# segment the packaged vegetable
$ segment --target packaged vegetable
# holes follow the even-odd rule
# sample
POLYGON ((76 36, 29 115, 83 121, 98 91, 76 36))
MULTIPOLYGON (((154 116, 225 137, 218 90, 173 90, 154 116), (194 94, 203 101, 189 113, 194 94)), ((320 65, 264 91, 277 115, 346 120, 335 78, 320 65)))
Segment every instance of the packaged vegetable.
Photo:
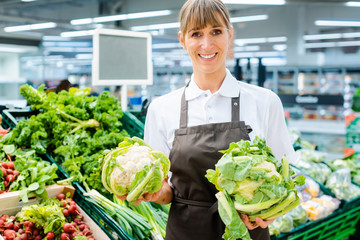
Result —
POLYGON ((146 192, 153 193, 159 191, 162 185, 162 182, 167 176, 170 166, 170 161, 164 153, 154 151, 151 147, 142 140, 136 137, 131 138, 127 138, 119 144, 117 148, 107 152, 102 163, 102 182, 105 188, 110 192, 121 196, 127 194, 127 201, 134 201, 146 192))
POLYGON ((294 227, 293 226, 293 218, 288 213, 275 219, 275 221, 270 225, 272 225, 282 233, 291 232, 291 231, 294 227))
POLYGON ((242 140, 236 143, 231 143, 228 150, 220 151, 224 154, 215 166, 215 170, 211 169, 207 170, 206 176, 210 182, 214 184, 219 191, 216 195, 218 202, 218 208, 220 216, 226 226, 224 239, 236 239, 240 238, 244 240, 251 239, 246 227, 240 218, 238 213, 246 213, 253 222, 256 216, 265 220, 270 219, 274 219, 286 213, 296 207, 300 202, 297 192, 294 188, 295 184, 302 185, 305 177, 299 176, 292 180, 290 177, 293 173, 285 156, 282 159, 280 164, 273 154, 270 148, 266 145, 265 140, 256 137, 253 142, 242 140))
POLYGON ((286 214, 291 216, 293 221, 293 227, 297 227, 307 222, 308 220, 307 214, 304 208, 300 205, 297 206, 297 207, 292 210, 288 213, 286 214))
POLYGON ((359 196, 360 196, 360 188, 356 185, 354 185, 351 181, 350 169, 348 168, 344 168, 335 171, 330 175, 326 183, 326 187, 330 189, 335 195, 338 199, 348 201, 359 196))

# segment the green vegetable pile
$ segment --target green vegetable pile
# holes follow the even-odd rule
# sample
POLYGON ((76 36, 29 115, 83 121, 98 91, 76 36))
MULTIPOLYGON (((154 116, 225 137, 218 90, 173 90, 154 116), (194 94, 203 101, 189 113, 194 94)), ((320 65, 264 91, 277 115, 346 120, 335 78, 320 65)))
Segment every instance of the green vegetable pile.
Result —
POLYGON ((24 147, 33 149, 38 153, 49 153, 57 163, 61 165, 68 174, 76 181, 82 182, 86 189, 94 188, 105 194, 109 194, 107 190, 103 187, 101 180, 101 170, 99 160, 103 155, 103 150, 112 148, 129 136, 125 130, 121 130, 122 124, 120 120, 123 115, 119 101, 107 92, 101 93, 98 97, 92 96, 88 96, 90 89, 82 89, 72 88, 68 91, 62 91, 57 94, 53 92, 45 93, 43 85, 37 90, 27 84, 20 87, 20 92, 31 106, 32 110, 36 110, 40 113, 32 116, 28 119, 21 120, 14 129, 0 140, 0 144, 14 144, 19 147, 24 147))
POLYGON ((134 201, 147 192, 154 193, 161 189, 163 179, 165 179, 170 168, 170 161, 164 153, 154 151, 151 147, 142 140, 136 137, 131 138, 126 138, 124 141, 120 142, 118 147, 107 153, 103 160, 102 169, 102 182, 105 188, 110 192, 121 196, 127 194, 127 201, 134 201))
POLYGON ((226 226, 223 238, 229 240, 240 238, 244 240, 251 239, 248 231, 245 225, 242 221, 238 213, 243 213, 248 215, 251 221, 255 221, 255 217, 259 217, 265 220, 272 219, 285 214, 297 206, 300 202, 297 192, 294 188, 295 184, 300 185, 304 184, 305 177, 299 176, 292 180, 290 177, 293 173, 285 156, 281 160, 281 165, 274 156, 271 149, 266 145, 265 141, 257 137, 251 142, 242 140, 236 143, 231 143, 228 149, 220 152, 224 154, 215 166, 215 170, 211 169, 207 170, 206 176, 210 182, 214 184, 219 191, 216 195, 218 202, 218 208, 220 216, 226 226))

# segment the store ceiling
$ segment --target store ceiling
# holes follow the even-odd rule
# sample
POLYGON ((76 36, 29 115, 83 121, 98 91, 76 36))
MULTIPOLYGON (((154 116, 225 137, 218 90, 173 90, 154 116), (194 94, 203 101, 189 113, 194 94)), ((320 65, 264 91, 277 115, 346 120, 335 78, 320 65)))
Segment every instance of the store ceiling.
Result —
MULTIPOLYGON (((96 28, 99 24, 73 25, 69 22, 74 19, 93 18, 104 16, 162 10, 171 10, 171 14, 166 16, 101 23, 103 28, 121 29, 130 30, 135 26, 142 26, 151 24, 172 23, 178 21, 178 13, 185 0, 69 0, 40 0, 28 2, 23 2, 19 0, 0 0, 0 36, 31 39, 40 39, 44 36, 59 36, 63 32, 89 30, 96 28), (12 33, 4 32, 4 27, 38 23, 53 22, 57 24, 56 28, 40 30, 34 30, 12 33)), ((343 19, 360 20, 360 8, 345 6, 345 0, 286 0, 286 4, 281 6, 263 5, 228 5, 232 17, 239 17, 257 15, 267 15, 269 19, 261 21, 234 23, 235 35, 236 39, 288 36, 288 42, 294 41, 289 36, 301 37, 306 34, 360 32, 360 27, 340 27, 318 26, 314 24, 315 20, 324 19, 345 20, 343 19)), ((153 43, 160 43, 177 42, 177 28, 158 30, 153 36, 153 43)), ((73 38, 75 40, 92 39, 89 37, 73 38)))

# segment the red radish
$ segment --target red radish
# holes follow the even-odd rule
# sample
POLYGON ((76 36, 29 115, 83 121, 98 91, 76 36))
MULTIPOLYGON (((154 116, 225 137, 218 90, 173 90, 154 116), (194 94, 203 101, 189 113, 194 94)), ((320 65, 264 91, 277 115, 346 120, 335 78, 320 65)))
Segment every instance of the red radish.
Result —
POLYGON ((3 167, 1 167, 1 168, 4 178, 7 174, 7 172, 5 168, 3 167))
POLYGON ((13 173, 15 177, 19 175, 19 171, 15 170, 14 169, 13 173))
POLYGON ((22 240, 28 240, 29 238, 27 234, 26 233, 22 233, 20 237, 21 239, 22 240))
POLYGON ((10 174, 6 176, 6 180, 10 183, 14 181, 15 179, 14 175, 10 174))
POLYGON ((64 216, 67 217, 70 215, 69 211, 66 209, 65 209, 62 211, 64 216))
POLYGON ((8 167, 8 168, 13 169, 14 169, 14 162, 9 162, 7 163, 8 167))
POLYGON ((10 230, 8 229, 4 231, 4 235, 7 239, 11 240, 15 239, 16 235, 16 232, 14 230, 10 230))
POLYGON ((14 223, 12 222, 5 222, 4 226, 6 227, 4 228, 11 229, 14 227, 14 223))
POLYGON ((65 194, 61 193, 57 195, 57 199, 60 200, 66 199, 65 198, 65 194))
POLYGON ((13 170, 9 168, 7 170, 7 174, 13 174, 13 170))
POLYGON ((71 214, 79 214, 79 212, 76 206, 77 205, 71 205, 68 209, 71 214))
POLYGON ((40 235, 37 235, 35 238, 35 240, 42 240, 44 238, 40 235))
POLYGON ((55 234, 52 232, 48 232, 46 236, 48 240, 53 240, 55 238, 55 234))
POLYGON ((27 225, 31 228, 34 228, 35 225, 34 222, 29 221, 29 225, 27 225))
POLYGON ((4 184, 5 188, 9 186, 9 182, 8 181, 4 181, 4 184))
POLYGON ((68 233, 61 233, 60 238, 62 240, 70 240, 69 235, 68 233))
POLYGON ((65 223, 63 227, 63 230, 67 233, 71 233, 75 231, 75 229, 71 223, 65 223))
POLYGON ((3 167, 6 169, 8 168, 8 166, 6 162, 2 162, 1 165, 3 167))

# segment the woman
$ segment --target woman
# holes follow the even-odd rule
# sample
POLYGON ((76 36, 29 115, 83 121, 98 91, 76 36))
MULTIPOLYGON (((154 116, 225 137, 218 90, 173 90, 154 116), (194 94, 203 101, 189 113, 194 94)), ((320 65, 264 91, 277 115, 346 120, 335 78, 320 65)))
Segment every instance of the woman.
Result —
MULTIPOLYGON (((145 127, 145 139, 154 149, 166 153, 171 161, 170 178, 168 182, 164 182, 162 189, 154 194, 145 194, 138 199, 137 204, 141 201, 153 201, 164 204, 172 202, 166 232, 166 239, 171 240, 175 239, 188 240, 220 239, 224 231, 224 225, 218 215, 215 194, 218 190, 205 178, 206 170, 212 168, 221 157, 219 150, 227 149, 231 142, 236 142, 242 139, 249 140, 257 136, 264 138, 279 160, 285 153, 291 162, 294 156, 294 152, 287 131, 282 105, 278 97, 269 90, 237 81, 226 68, 225 63, 233 33, 228 11, 221 0, 187 0, 180 12, 180 30, 178 36, 181 44, 188 52, 191 58, 193 66, 193 74, 190 81, 185 87, 158 98, 151 103, 148 109, 145 127)), ((242 219, 249 230, 252 238, 261 240, 270 239, 267 227, 272 221, 264 221, 258 217, 255 222, 250 222, 246 215, 241 215, 242 219)))

